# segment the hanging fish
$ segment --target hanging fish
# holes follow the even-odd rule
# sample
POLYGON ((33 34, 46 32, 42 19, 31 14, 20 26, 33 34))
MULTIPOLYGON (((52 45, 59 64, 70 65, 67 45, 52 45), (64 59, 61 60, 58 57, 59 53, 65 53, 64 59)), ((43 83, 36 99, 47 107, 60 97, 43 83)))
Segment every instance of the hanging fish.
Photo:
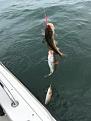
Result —
POLYGON ((48 53, 48 63, 50 70, 50 74, 49 72, 48 76, 52 75, 55 69, 55 65, 54 61, 55 63, 54 51, 53 50, 49 50, 48 53))
POLYGON ((53 24, 51 23, 47 23, 45 30, 45 40, 47 43, 47 44, 51 50, 52 49, 56 54, 60 54, 58 55, 63 56, 64 55, 59 49, 56 44, 57 44, 56 40, 55 39, 55 28, 53 24))
POLYGON ((50 73, 44 77, 48 77, 51 76, 54 72, 56 68, 56 65, 59 63, 56 59, 55 54, 53 50, 49 49, 48 54, 48 64, 50 71, 50 73))
POLYGON ((52 89, 51 85, 50 85, 47 92, 45 100, 45 103, 46 105, 51 101, 52 97, 52 89))

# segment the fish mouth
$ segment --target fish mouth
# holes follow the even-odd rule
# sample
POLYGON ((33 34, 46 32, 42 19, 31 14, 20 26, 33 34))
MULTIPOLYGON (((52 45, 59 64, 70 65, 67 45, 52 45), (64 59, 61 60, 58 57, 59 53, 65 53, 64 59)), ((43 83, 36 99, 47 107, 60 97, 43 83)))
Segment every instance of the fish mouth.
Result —
POLYGON ((47 23, 47 28, 52 30, 53 32, 55 28, 53 24, 54 23, 47 23))

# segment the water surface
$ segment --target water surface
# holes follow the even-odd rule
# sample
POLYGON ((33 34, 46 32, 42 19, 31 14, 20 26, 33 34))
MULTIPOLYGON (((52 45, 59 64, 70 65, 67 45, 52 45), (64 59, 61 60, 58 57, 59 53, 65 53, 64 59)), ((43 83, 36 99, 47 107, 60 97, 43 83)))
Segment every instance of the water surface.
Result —
POLYGON ((0 0, 0 59, 11 72, 35 95, 40 102, 44 105, 44 102, 47 89, 52 82, 53 93, 53 97, 51 103, 46 107, 58 121, 91 121, 91 1, 89 0, 32 0, 34 1, 28 0, 0 0), (44 28, 44 8, 48 16, 49 21, 54 23, 56 30, 56 35, 57 33, 56 40, 57 38, 59 48, 67 55, 63 58, 59 59, 60 63, 55 73, 49 78, 44 78, 45 75, 49 73, 49 70, 47 62, 47 52, 48 50, 46 44, 42 43, 43 38, 41 32, 44 28))

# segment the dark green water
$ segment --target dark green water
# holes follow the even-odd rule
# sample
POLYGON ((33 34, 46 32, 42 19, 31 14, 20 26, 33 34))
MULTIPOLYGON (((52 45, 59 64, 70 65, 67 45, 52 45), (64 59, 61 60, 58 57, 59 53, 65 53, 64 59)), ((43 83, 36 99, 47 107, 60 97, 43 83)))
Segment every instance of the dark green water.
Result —
POLYGON ((0 0, 0 59, 11 72, 35 95, 40 101, 43 105, 45 99, 46 91, 52 81, 53 93, 53 98, 50 104, 46 107, 58 121, 91 121, 91 0, 32 0, 0 0), (55 24, 58 43, 59 46, 63 51, 66 55, 64 58, 60 59, 60 63, 55 73, 49 78, 44 78, 44 75, 48 74, 49 70, 47 62, 45 61, 47 58, 47 49, 46 45, 41 42, 43 38, 42 37, 41 30, 44 29, 43 23, 44 21, 44 15, 43 8, 46 8, 46 11, 49 17, 49 21, 55 24))

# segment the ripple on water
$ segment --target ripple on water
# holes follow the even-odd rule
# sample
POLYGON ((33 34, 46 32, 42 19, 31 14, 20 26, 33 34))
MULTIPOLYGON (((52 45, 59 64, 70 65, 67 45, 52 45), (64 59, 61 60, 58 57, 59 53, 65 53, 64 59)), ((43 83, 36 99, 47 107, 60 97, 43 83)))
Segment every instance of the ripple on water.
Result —
POLYGON ((13 71, 18 74, 19 72, 22 73, 26 72, 31 66, 32 64, 31 60, 26 56, 25 55, 21 55, 17 54, 18 55, 10 55, 3 57, 2 61, 6 66, 7 67, 12 71, 13 71))

